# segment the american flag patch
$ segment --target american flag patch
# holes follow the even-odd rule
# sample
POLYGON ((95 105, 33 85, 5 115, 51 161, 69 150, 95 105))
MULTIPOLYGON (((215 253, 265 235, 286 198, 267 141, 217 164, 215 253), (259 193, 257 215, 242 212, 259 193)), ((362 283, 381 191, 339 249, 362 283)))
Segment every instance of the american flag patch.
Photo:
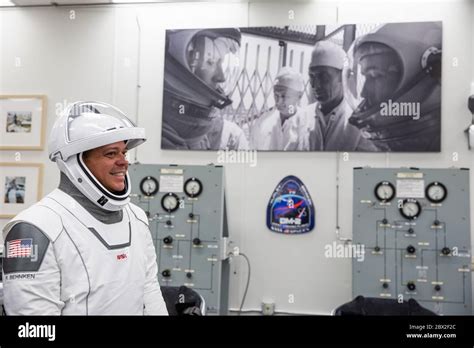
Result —
POLYGON ((32 251, 32 239, 15 239, 17 240, 12 240, 7 242, 7 258, 24 257, 31 257, 32 251))

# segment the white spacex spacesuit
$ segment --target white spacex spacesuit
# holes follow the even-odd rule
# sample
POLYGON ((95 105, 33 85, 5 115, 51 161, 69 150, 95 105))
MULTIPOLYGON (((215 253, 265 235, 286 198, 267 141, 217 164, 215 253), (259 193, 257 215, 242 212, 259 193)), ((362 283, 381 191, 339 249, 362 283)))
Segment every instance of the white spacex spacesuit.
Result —
POLYGON ((80 102, 72 104, 56 122, 52 130, 49 147, 50 159, 56 162, 62 173, 60 186, 37 203, 15 217, 4 227, 5 257, 3 262, 4 304, 6 315, 94 315, 115 314, 119 315, 168 314, 157 279, 157 269, 155 249, 148 226, 148 220, 143 210, 129 202, 130 182, 127 172, 125 179, 125 189, 121 192, 112 192, 106 189, 92 174, 82 160, 82 152, 124 140, 129 150, 145 141, 144 129, 138 128, 116 108, 103 103, 80 102))

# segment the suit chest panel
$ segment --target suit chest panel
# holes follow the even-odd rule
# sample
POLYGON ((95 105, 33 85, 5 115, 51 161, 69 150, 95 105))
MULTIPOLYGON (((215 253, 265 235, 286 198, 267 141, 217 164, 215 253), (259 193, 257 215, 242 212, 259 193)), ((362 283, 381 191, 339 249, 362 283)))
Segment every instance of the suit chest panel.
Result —
POLYGON ((59 206, 61 216, 69 217, 63 219, 64 231, 55 243, 55 250, 61 271, 61 298, 66 304, 65 310, 74 313, 83 313, 86 301, 91 315, 90 308, 97 308, 93 303, 106 303, 111 294, 130 299, 130 303, 134 303, 133 296, 141 296, 146 276, 146 257, 144 253, 145 247, 144 242, 140 236, 143 231, 140 230, 139 221, 133 218, 132 211, 124 208, 124 216, 121 222, 108 225, 100 222, 84 211, 76 210, 72 211, 59 206))

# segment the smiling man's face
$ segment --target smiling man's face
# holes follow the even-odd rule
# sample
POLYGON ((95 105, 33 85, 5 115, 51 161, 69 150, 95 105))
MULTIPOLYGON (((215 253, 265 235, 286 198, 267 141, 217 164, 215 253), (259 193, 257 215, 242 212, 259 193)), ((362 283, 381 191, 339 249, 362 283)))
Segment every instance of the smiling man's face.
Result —
POLYGON ((126 157, 127 149, 124 140, 116 143, 111 144, 96 148, 88 151, 83 154, 83 161, 94 176, 104 187, 113 192, 119 192, 124 190, 125 186, 125 178, 128 168, 128 161, 126 157))

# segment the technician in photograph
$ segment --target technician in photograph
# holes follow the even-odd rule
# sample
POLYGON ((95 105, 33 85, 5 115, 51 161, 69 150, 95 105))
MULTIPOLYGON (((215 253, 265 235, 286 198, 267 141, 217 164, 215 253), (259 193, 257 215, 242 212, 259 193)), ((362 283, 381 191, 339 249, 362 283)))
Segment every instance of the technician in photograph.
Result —
POLYGON ((342 72, 347 62, 346 52, 338 45, 329 41, 318 41, 314 47, 309 68, 309 76, 313 94, 316 102, 306 106, 306 110, 310 130, 307 138, 301 138, 300 147, 313 151, 377 151, 376 147, 369 141, 363 137, 361 131, 347 122, 353 111, 346 99, 344 93, 342 72))
POLYGON ((207 136, 210 145, 208 149, 215 150, 227 150, 231 151, 248 150, 249 148, 249 144, 245 134, 242 128, 235 123, 218 116, 214 121, 212 129, 208 132, 207 136))
POLYGON ((78 102, 69 106, 61 117, 56 120, 49 139, 49 158, 57 164, 61 173, 59 186, 40 201, 19 214, 4 227, 5 257, 3 261, 4 307, 7 315, 139 315, 147 314, 168 315, 157 278, 156 252, 148 226, 148 219, 143 210, 130 202, 130 180, 128 173, 127 151, 146 141, 144 129, 136 127, 119 109, 104 103, 94 102, 78 102))
POLYGON ((363 130, 381 151, 440 151, 441 103, 441 24, 436 22, 420 22, 422 23, 385 24, 373 32, 357 39, 352 47, 353 54, 350 74, 347 74, 349 91, 358 105, 350 119, 350 123, 363 130), (357 79, 363 77, 364 84, 358 83, 357 79), (363 86, 359 91, 358 86, 363 86))
POLYGON ((307 121, 303 110, 299 105, 305 89, 304 81, 301 74, 288 67, 283 67, 279 72, 276 77, 273 88, 273 93, 276 105, 260 115, 250 129, 250 145, 252 149, 259 150, 277 150, 281 151, 298 150, 299 139, 302 137, 307 137, 307 121))
POLYGON ((164 82, 162 139, 162 149, 181 149, 202 150, 211 149, 210 141, 207 136, 209 132, 216 131, 215 121, 220 117, 219 111, 232 103, 230 97, 239 76, 239 54, 241 35, 239 29, 177 30, 167 30, 166 35, 166 52, 164 82))

